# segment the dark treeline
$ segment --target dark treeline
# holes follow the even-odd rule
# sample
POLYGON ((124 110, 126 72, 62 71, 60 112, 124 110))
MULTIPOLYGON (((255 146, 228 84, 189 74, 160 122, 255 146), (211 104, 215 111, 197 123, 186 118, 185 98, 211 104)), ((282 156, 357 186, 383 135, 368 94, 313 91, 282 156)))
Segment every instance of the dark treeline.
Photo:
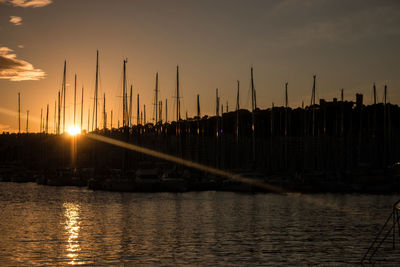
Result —
MULTIPOLYGON (((206 165, 229 170, 252 170, 267 174, 276 172, 301 173, 313 171, 352 172, 356 170, 385 169, 399 160, 400 156, 399 131, 400 121, 400 110, 397 105, 387 104, 377 104, 365 106, 360 103, 338 101, 328 102, 321 100, 319 105, 293 109, 282 107, 276 107, 264 110, 256 109, 254 113, 254 136, 252 124, 252 113, 246 110, 230 112, 218 116, 188 119, 170 123, 153 125, 149 124, 117 129, 104 129, 95 131, 95 133, 180 157, 206 165)), ((45 171, 64 168, 92 168, 100 172, 112 169, 120 169, 124 171, 137 170, 143 163, 169 165, 157 159, 118 147, 92 140, 87 135, 80 135, 74 139, 66 135, 26 134, 2 134, 0 145, 0 158, 2 163, 11 163, 20 164, 29 169, 41 170, 45 171), (75 153, 73 149, 72 140, 75 140, 75 153)))

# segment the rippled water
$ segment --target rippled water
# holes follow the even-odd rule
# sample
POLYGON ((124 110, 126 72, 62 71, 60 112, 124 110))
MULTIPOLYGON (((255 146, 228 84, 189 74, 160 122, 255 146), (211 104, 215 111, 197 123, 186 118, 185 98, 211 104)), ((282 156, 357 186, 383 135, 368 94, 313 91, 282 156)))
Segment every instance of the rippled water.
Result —
MULTIPOLYGON (((132 263, 166 265, 232 265, 236 266, 251 265, 328 265, 357 264, 391 211, 391 206, 399 196, 359 195, 300 195, 284 196, 273 194, 240 194, 224 192, 195 192, 178 194, 166 193, 149 194, 129 193, 95 192, 83 188, 65 187, 51 187, 32 184, 0 183, 0 265, 62 265, 71 264, 102 265, 132 263)), ((395 253, 390 250, 381 253, 388 264, 400 263, 400 243, 395 253)))

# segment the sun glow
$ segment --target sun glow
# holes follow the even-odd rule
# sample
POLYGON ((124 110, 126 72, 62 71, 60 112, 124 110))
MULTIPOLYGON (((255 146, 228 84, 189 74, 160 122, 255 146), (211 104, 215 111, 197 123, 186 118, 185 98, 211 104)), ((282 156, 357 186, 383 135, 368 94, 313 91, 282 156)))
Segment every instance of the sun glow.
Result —
POLYGON ((81 133, 81 131, 80 127, 76 126, 73 126, 69 127, 67 131, 69 135, 73 136, 77 135, 81 133))

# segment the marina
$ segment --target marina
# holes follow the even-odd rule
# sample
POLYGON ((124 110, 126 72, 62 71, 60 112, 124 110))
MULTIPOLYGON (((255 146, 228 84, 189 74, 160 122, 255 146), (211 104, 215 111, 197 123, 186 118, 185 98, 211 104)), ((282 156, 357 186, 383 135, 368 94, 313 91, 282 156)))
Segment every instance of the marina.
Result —
MULTIPOLYGON (((320 99, 319 104, 315 104, 316 76, 313 76, 311 106, 299 108, 289 108, 286 83, 286 106, 263 109, 257 107, 253 89, 252 110, 240 109, 238 100, 235 111, 219 110, 219 96, 216 90, 216 112, 214 116, 200 115, 200 102, 197 94, 197 117, 182 119, 180 115, 179 94, 179 83, 177 81, 176 120, 168 122, 162 118, 162 105, 155 105, 155 122, 138 121, 134 125, 132 117, 132 89, 128 98, 127 84, 123 82, 123 127, 108 127, 105 106, 105 95, 103 99, 103 126, 99 128, 97 118, 97 101, 94 101, 92 124, 95 130, 88 132, 73 127, 71 131, 65 131, 65 106, 61 105, 65 97, 59 101, 55 134, 48 131, 48 108, 39 133, 4 133, 0 135, 1 167, 0 172, 2 181, 35 181, 41 184, 87 186, 92 189, 139 192, 190 191, 219 190, 223 191, 306 192, 337 192, 348 193, 359 192, 372 193, 399 192, 400 158, 400 108, 386 101, 387 89, 385 85, 383 104, 375 101, 373 105, 363 105, 363 95, 357 93, 355 102, 345 100, 341 90, 341 99, 330 101, 320 99), (264 184, 275 186, 280 189, 263 188, 245 185, 239 173, 246 173, 264 184), (18 171, 24 175, 11 174, 18 171)), ((158 76, 157 72, 155 98, 158 104, 158 76)), ((251 82, 253 88, 253 68, 251 68, 251 82)), ((179 67, 175 72, 179 82, 179 67)), ((139 98, 136 112, 139 117, 139 98)), ((65 88, 58 95, 65 95, 65 88)), ((124 60, 124 72, 128 63, 124 60)), ((374 84, 373 90, 374 96, 377 90, 374 84)), ((74 122, 77 116, 74 107, 74 122)), ((63 83, 65 83, 65 65, 63 83)), ((83 117, 81 113, 81 126, 83 117)))
POLYGON ((395 0, 316 1, 282 0, 203 0, 199 1, 175 0, 120 1, 0 0, 0 34, 3 38, 0 44, 0 266, 380 266, 400 266, 400 69, 398 65, 400 58, 400 2, 395 0))

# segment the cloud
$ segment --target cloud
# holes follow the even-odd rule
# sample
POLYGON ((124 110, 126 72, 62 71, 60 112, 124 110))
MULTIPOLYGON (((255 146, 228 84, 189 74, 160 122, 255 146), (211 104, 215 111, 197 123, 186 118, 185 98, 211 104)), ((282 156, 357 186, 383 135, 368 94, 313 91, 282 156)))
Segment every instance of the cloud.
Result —
POLYGON ((19 47, 17 48, 23 49, 24 47, 25 46, 21 44, 17 46, 19 47))
POLYGON ((10 4, 17 7, 24 7, 24 8, 28 7, 32 7, 34 8, 47 6, 53 2, 52 0, 0 0, 0 3, 5 3, 10 4))
POLYGON ((16 54, 12 54, 13 50, 7 47, 0 47, 0 79, 7 79, 11 81, 41 80, 45 77, 46 73, 40 69, 35 69, 32 64, 26 61, 16 58, 16 54))
POLYGON ((17 26, 22 25, 22 18, 18 16, 10 16, 10 20, 8 20, 12 23, 17 26))

